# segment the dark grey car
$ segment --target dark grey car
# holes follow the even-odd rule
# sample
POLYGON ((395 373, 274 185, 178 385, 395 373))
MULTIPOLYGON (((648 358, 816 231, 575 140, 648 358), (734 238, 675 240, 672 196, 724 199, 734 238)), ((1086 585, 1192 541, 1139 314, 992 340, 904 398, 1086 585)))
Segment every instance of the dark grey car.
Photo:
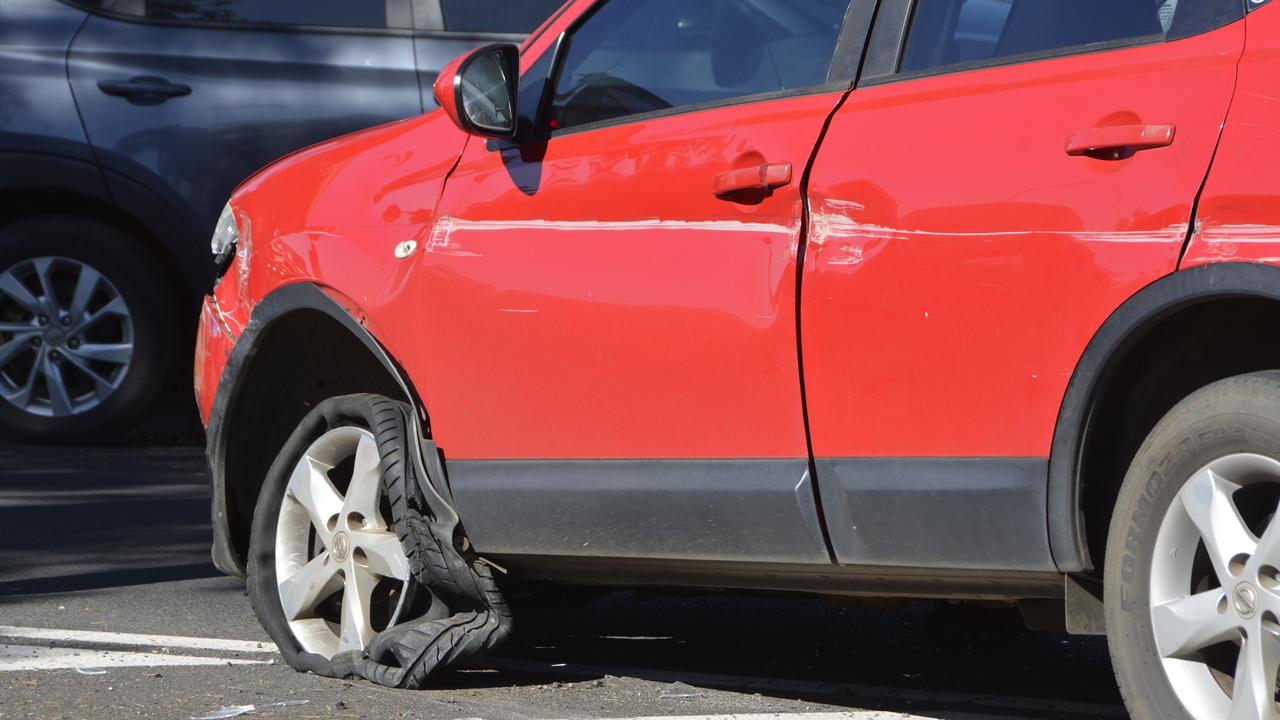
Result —
POLYGON ((521 38, 556 9, 559 0, 48 0, 0 0, 0 434, 34 441, 110 436, 127 428, 143 414, 177 368, 186 369, 197 299, 209 287, 214 273, 208 243, 226 198, 240 181, 275 158, 322 140, 434 108, 431 86, 441 66, 471 46, 521 38))

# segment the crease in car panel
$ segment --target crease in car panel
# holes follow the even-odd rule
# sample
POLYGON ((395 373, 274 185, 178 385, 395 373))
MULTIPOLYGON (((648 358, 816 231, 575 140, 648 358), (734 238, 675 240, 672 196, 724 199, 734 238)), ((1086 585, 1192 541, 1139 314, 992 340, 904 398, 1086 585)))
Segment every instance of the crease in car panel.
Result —
POLYGON ((1196 238, 1201 233, 1202 223, 1199 214, 1199 208, 1203 193, 1207 185, 1216 161, 1218 153, 1221 148, 1223 137, 1239 87, 1240 63, 1243 58, 1245 48, 1242 43, 1240 54, 1236 59, 1232 83, 1232 89, 1222 121, 1219 126, 1217 138, 1203 177, 1192 201, 1189 221, 1186 235, 1178 257, 1177 267, 1180 271, 1187 254, 1196 238))

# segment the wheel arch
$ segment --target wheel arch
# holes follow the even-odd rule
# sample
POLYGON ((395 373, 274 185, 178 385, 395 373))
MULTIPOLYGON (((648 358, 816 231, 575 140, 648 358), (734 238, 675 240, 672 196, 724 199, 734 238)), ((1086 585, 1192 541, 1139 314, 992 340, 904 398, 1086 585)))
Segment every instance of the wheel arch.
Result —
POLYGON ((1097 331, 1078 362, 1061 405, 1052 442, 1048 480, 1049 541, 1059 569, 1066 573, 1090 573, 1099 568, 1114 500, 1132 454, 1162 415, 1181 399, 1206 384, 1242 373, 1280 367, 1280 340, 1243 336, 1246 327, 1280 321, 1280 267, 1249 263, 1218 263, 1176 272, 1149 285, 1120 306, 1097 331), (1209 341, 1230 343, 1220 356, 1204 345, 1209 341))
POLYGON ((215 565, 227 574, 245 576, 249 529, 259 488, 281 445, 306 413, 324 398, 357 393, 373 393, 405 400, 418 410, 419 429, 427 426, 422 404, 404 372, 369 329, 354 317, 340 296, 312 283, 297 283, 273 291, 255 306, 251 319, 235 345, 221 377, 212 406, 207 435, 207 451, 212 477, 213 556, 215 565))
POLYGON ((127 178, 113 173, 113 184, 110 188, 103 173, 95 164, 70 157, 9 152, 1 152, 0 159, 8 171, 0 181, 0 224, 40 214, 59 214, 90 218, 106 223, 137 238, 162 266, 167 276, 182 279, 173 285, 193 307, 212 282, 214 268, 212 259, 195 231, 155 195, 127 178))

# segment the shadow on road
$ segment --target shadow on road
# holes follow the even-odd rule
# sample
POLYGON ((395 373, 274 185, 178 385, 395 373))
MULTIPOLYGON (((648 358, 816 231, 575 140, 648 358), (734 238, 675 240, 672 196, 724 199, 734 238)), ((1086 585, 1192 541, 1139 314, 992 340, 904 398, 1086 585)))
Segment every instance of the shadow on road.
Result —
POLYGON ((1016 611, 921 601, 897 610, 844 607, 807 597, 617 592, 606 595, 583 609, 521 614, 515 641, 495 657, 476 660, 472 669, 488 673, 455 673, 443 682, 470 688, 562 679, 594 679, 614 675, 819 703, 948 718, 980 713, 1033 718, 1126 717, 1112 674, 1105 640, 1026 630, 1016 611))
POLYGON ((209 559, 210 531, 207 468, 200 448, 154 449, 128 448, 113 449, 53 448, 0 446, 0 522, 5 540, 0 544, 0 603, 7 596, 68 591, 214 576, 216 572, 209 559))
MULTIPOLYGON (((617 591, 583 602, 543 601, 520 609, 515 640, 496 654, 435 678, 433 688, 479 691, 537 685, 608 683, 609 676, 655 681, 642 692, 658 693, 672 683, 770 698, 898 712, 945 720, 986 716, 1040 718, 1124 717, 1103 639, 1026 631, 1015 611, 916 601, 894 611, 836 604, 803 596, 617 591)), ((240 584, 220 581, 176 582, 217 576, 207 556, 210 539, 207 471, 201 449, 87 449, 0 447, 0 602, 12 617, 58 617, 58 606, 103 605, 103 593, 131 598, 95 626, 122 632, 161 632, 148 617, 157 595, 181 609, 183 633, 237 638, 252 621, 240 584)))

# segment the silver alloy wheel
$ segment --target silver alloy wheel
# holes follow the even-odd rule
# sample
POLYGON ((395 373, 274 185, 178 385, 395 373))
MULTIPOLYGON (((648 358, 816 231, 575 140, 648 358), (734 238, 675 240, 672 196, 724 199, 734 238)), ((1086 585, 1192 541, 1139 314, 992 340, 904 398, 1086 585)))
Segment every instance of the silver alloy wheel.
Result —
MULTIPOLYGON (((1275 493, 1267 495, 1267 515, 1250 525, 1241 514, 1240 491, 1280 483, 1280 461, 1260 455, 1240 453, 1214 460, 1192 476, 1180 491, 1159 527, 1152 561, 1150 586, 1152 630, 1163 667, 1181 704, 1197 720, 1256 720, 1280 718, 1276 697, 1280 657, 1280 522, 1275 522, 1275 493)), ((1256 517, 1253 507, 1245 516, 1256 517)))
POLYGON ((127 375, 134 351, 134 322, 127 305, 116 287, 102 274, 84 262, 62 257, 50 256, 24 260, 0 272, 0 397, 26 412, 44 417, 62 417, 87 412, 99 406, 118 389, 127 375))
POLYGON ((276 582, 282 609, 293 634, 305 651, 330 658, 343 651, 362 651, 378 631, 395 623, 408 599, 409 565, 382 501, 381 460, 373 434, 363 428, 341 427, 328 432, 311 444, 296 465, 288 483, 277 521, 275 549, 276 582), (345 493, 334 483, 345 483, 345 493))

